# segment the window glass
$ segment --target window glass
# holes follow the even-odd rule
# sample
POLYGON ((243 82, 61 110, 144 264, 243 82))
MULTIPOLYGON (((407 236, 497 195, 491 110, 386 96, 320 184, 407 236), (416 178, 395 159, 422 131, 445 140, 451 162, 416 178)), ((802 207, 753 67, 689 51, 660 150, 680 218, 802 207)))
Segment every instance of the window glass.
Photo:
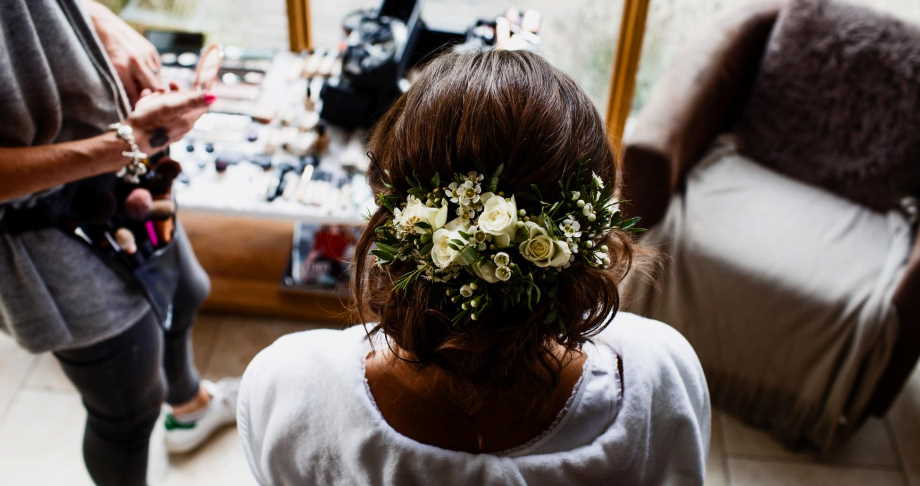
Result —
POLYGON ((123 2, 116 0, 108 0, 109 3, 125 3, 120 15, 126 20, 142 28, 191 31, 205 33, 208 41, 242 47, 284 49, 288 48, 288 25, 285 0, 262 0, 255 2, 248 0, 130 0, 123 2))
MULTIPOLYGON (((422 0, 423 18, 430 27, 443 30, 464 31, 478 18, 493 18, 503 13, 512 5, 522 10, 535 9, 541 14, 542 53, 555 65, 570 75, 587 91, 602 113, 605 112, 617 34, 623 2, 604 0, 521 0, 514 2, 496 2, 492 0, 422 0)), ((208 42, 248 47, 285 49, 288 45, 286 0, 262 0, 258 2, 247 0, 104 0, 110 5, 121 10, 122 17, 140 27, 184 30, 206 33, 208 42)), ((341 41, 341 21, 346 14, 356 9, 379 6, 379 1, 357 0, 322 1, 310 1, 313 45, 317 47, 333 48, 341 41)))
MULTIPOLYGON (((422 18, 432 28, 441 30, 464 31, 478 18, 494 18, 513 6, 521 10, 534 9, 541 14, 542 52, 548 60, 571 76, 587 91, 598 107, 601 113, 605 113, 616 40, 622 9, 622 1, 598 0, 521 0, 513 2, 496 2, 492 0, 422 0, 422 18)), ((341 37, 340 24, 344 15, 356 9, 379 5, 380 1, 352 0, 312 1, 311 6, 313 44, 318 47, 336 46, 341 37)))
MULTIPOLYGON (((651 0, 646 26, 646 30, 636 82, 635 94, 632 103, 632 113, 637 112, 645 103, 653 85, 672 62, 678 48, 686 43, 694 33, 712 17, 721 11, 759 2, 762 0, 651 0)), ((920 23, 920 0, 846 0, 847 2, 866 6, 897 15, 904 20, 920 23)))

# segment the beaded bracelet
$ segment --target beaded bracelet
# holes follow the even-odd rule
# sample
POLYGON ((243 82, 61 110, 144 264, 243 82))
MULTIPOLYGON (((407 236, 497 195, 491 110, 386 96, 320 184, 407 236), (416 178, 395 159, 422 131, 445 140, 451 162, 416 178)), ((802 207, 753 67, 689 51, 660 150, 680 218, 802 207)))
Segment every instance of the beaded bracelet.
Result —
POLYGON ((109 126, 109 130, 114 130, 118 138, 128 144, 130 151, 121 152, 123 156, 132 160, 115 175, 130 183, 136 184, 140 182, 140 177, 147 173, 147 153, 141 152, 135 138, 133 127, 123 123, 114 123, 109 126))

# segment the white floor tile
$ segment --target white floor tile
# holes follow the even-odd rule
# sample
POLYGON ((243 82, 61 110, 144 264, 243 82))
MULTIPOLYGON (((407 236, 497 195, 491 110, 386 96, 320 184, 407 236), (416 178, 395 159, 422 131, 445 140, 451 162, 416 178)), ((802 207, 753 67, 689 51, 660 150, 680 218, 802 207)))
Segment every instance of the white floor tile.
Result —
POLYGON ((918 366, 887 415, 900 455, 904 462, 905 470, 909 478, 911 486, 920 486, 920 366, 918 366))
POLYGON ((81 446, 85 415, 85 411, 76 395, 34 390, 22 390, 16 396, 9 411, 0 424, 0 468, 4 484, 15 485, 49 485, 92 486, 91 482, 83 464, 81 446))
POLYGON ((192 337, 194 357, 194 360, 199 372, 203 374, 206 373, 208 364, 213 351, 215 342, 221 326, 221 320, 210 313, 201 313, 193 327, 192 337))
POLYGON ((231 427, 222 430, 198 450, 188 454, 176 455, 171 456, 169 468, 163 486, 193 486, 210 484, 225 486, 255 486, 256 482, 249 471, 248 465, 240 446, 239 437, 235 428, 231 427))
POLYGON ((823 486, 827 485, 840 486, 903 486, 903 475, 898 471, 894 471, 878 469, 835 466, 778 461, 749 459, 730 458, 728 464, 733 486, 773 486, 808 485, 823 486))
POLYGON ((8 335, 0 333, 0 419, 2 419, 13 399, 25 380, 37 357, 20 348, 8 335))
POLYGON ((729 481, 728 472, 726 468, 726 461, 724 443, 724 436, 720 418, 721 412, 717 410, 713 410, 712 415, 711 426, 710 449, 707 464, 706 478, 705 481, 706 486, 729 486, 729 481))
POLYGON ((25 385, 28 389, 70 393, 77 393, 76 389, 66 376, 56 358, 50 353, 45 353, 39 356, 36 366, 29 375, 25 385))
POLYGON ((248 364, 257 353, 283 335, 308 329, 316 328, 319 326, 287 321, 281 321, 268 319, 238 318, 226 317, 216 338, 214 347, 205 376, 214 380, 227 376, 240 376, 248 364))
POLYGON ((876 418, 869 419, 855 435, 838 449, 822 456, 809 451, 792 451, 766 432, 752 427, 727 414, 721 414, 724 428, 726 452, 731 456, 792 460, 830 464, 883 467, 892 469, 900 467, 892 440, 883 421, 876 418))

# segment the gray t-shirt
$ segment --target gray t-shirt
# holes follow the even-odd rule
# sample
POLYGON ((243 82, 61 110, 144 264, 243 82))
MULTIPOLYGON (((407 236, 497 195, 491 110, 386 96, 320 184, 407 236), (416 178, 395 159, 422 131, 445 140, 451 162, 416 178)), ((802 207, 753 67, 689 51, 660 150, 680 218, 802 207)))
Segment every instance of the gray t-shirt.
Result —
MULTIPOLYGON (((0 7, 0 147, 36 146, 88 138, 104 132, 111 123, 124 119, 128 111, 122 88, 88 21, 78 5, 80 0, 2 0, 0 7)), ((15 235, 0 233, 0 329, 12 335, 20 345, 32 352, 84 347, 116 335, 134 323, 150 309, 142 293, 132 288, 84 245, 56 228, 15 235)), ((0 201, 0 219, 8 207, 27 206, 55 189, 11 201, 0 201)))

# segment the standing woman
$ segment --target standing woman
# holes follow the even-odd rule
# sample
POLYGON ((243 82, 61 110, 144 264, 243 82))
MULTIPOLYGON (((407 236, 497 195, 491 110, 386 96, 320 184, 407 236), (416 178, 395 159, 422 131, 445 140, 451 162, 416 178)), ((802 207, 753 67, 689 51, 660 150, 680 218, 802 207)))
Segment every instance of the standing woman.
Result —
MULTIPOLYGON (((0 4, 0 156, 0 328, 33 354, 51 350, 80 394, 88 413, 83 446, 84 458, 91 477, 98 485, 145 485, 149 437, 164 400, 173 406, 167 418, 167 446, 172 450, 188 450, 200 444, 216 427, 232 421, 235 399, 232 382, 213 384, 200 380, 191 357, 190 329, 197 308, 208 292, 209 283, 180 226, 175 229, 173 259, 167 262, 175 290, 166 317, 154 311, 143 287, 103 259, 64 224, 102 217, 113 208, 81 198, 81 187, 114 187, 115 172, 140 163, 143 154, 153 154, 184 135, 215 99, 210 93, 164 90, 158 78, 159 62, 155 48, 103 6, 88 0, 3 0, 0 4)), ((100 201, 115 200, 112 193, 100 201)))

